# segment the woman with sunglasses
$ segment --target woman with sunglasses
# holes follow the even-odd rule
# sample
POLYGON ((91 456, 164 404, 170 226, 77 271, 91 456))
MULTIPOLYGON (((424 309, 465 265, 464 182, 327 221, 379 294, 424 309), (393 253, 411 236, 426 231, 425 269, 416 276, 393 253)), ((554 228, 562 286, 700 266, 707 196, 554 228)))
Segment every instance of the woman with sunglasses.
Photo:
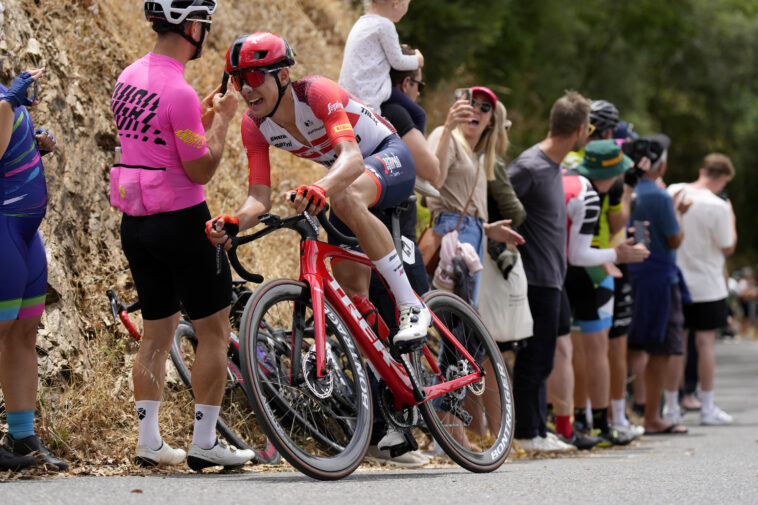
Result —
MULTIPOLYGON (((489 88, 476 86, 470 89, 470 99, 463 95, 452 105, 444 124, 433 131, 429 138, 430 147, 435 151, 440 163, 440 180, 444 181, 439 190, 441 196, 426 198, 435 231, 443 235, 455 229, 460 220, 458 231, 459 241, 470 244, 482 260, 486 237, 502 242, 518 244, 523 243, 523 238, 509 227, 510 220, 503 220, 488 224, 487 195, 487 181, 494 179, 494 168, 497 155, 502 156, 507 146, 504 114, 495 114, 496 96, 489 88)), ((477 272, 473 277, 474 285, 470 302, 475 308, 478 303, 479 286, 481 274, 477 272)))

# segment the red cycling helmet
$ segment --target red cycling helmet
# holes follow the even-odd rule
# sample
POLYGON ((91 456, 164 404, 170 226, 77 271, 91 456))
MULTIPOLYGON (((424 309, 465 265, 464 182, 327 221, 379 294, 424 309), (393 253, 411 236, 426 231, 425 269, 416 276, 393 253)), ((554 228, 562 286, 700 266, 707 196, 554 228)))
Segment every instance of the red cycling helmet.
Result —
POLYGON ((283 38, 273 33, 267 32, 259 32, 240 37, 231 45, 227 53, 225 71, 230 74, 252 69, 271 70, 295 65, 295 53, 283 38))

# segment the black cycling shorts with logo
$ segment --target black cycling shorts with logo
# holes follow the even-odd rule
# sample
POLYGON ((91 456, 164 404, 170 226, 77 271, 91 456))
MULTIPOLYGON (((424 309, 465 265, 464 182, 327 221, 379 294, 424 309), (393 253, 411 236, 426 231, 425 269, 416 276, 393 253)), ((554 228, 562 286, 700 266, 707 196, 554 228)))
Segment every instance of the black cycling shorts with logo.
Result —
POLYGON ((123 250, 128 260, 141 304, 143 320, 155 320, 165 318, 179 311, 181 303, 192 320, 203 319, 230 305, 231 301, 231 271, 225 254, 221 255, 221 272, 217 275, 216 249, 205 236, 205 224, 211 217, 206 202, 188 208, 147 216, 135 217, 124 214, 121 225, 121 237, 123 250))
POLYGON ((622 271, 623 277, 614 279, 615 283, 613 318, 612 326, 609 332, 609 338, 616 338, 626 336, 631 325, 633 304, 632 287, 629 278, 627 265, 619 263, 618 268, 622 271))

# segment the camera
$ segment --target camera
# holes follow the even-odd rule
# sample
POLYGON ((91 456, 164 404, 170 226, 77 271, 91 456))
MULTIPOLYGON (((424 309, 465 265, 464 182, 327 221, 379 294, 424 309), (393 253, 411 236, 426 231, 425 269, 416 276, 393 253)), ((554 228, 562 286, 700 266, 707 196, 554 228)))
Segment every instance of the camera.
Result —
POLYGON ((652 159, 649 140, 645 139, 636 139, 636 140, 624 142, 622 145, 622 149, 625 154, 630 157, 636 166, 643 157, 647 157, 652 159))

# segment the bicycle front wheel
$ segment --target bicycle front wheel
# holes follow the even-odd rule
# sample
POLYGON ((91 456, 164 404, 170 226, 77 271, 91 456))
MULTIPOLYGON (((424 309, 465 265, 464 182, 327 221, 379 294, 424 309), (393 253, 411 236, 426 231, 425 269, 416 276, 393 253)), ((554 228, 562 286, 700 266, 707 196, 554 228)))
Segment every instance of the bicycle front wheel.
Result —
POLYGON ((371 394, 367 377, 357 350, 342 319, 326 304, 326 329, 327 377, 318 378, 315 373, 315 344, 310 290, 306 284, 287 279, 278 279, 262 285, 252 296, 245 309, 241 324, 241 360, 243 373, 250 388, 255 412, 269 438, 286 460, 303 473, 320 480, 333 480, 347 476, 358 467, 368 446, 372 419, 371 394))
POLYGON ((514 417, 511 385, 502 356, 482 321, 470 306, 457 296, 445 291, 433 291, 424 295, 424 301, 439 321, 429 328, 427 339, 428 354, 418 351, 413 355, 418 375, 424 386, 429 386, 473 373, 471 363, 452 344, 450 339, 443 330, 443 326, 457 339, 485 373, 482 380, 420 404, 419 408, 427 426, 435 440, 450 458, 471 472, 487 472, 495 470, 505 461, 512 444, 514 417))
MULTIPOLYGON (((216 428, 230 444, 242 449, 251 449, 255 454, 255 461, 260 463, 275 464, 280 461, 280 457, 273 445, 267 440, 262 429, 256 419, 250 404, 250 400, 243 387, 243 376, 238 367, 231 359, 227 358, 227 378, 216 428)), ((180 321, 175 333, 170 352, 171 358, 183 383, 191 390, 191 368, 194 363, 197 340, 194 328, 188 321, 180 321)))

